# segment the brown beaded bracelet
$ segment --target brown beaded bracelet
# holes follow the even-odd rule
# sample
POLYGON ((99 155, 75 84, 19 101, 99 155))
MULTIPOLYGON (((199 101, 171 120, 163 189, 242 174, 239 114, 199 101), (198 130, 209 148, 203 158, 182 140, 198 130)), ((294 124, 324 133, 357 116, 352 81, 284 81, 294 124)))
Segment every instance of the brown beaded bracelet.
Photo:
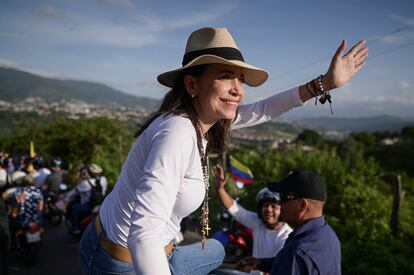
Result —
POLYGON ((331 103, 332 103, 331 96, 329 93, 329 90, 324 90, 322 79, 323 75, 321 74, 316 78, 306 84, 305 86, 308 92, 314 97, 315 97, 315 105, 317 105, 318 97, 319 96, 320 96, 319 101, 322 105, 323 104, 327 101, 329 102, 330 106, 331 113, 333 116, 333 113, 331 103), (317 80, 317 84, 315 83, 317 80))

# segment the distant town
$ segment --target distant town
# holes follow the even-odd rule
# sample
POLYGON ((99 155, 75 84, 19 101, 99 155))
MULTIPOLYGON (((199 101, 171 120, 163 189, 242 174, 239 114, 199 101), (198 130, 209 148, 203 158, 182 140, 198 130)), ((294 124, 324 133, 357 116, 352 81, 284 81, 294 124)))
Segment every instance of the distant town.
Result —
POLYGON ((123 106, 116 104, 105 106, 95 104, 87 103, 83 101, 74 99, 68 100, 63 99, 58 102, 48 102, 44 99, 39 97, 29 97, 17 103, 12 103, 0 100, 0 111, 27 112, 32 112, 42 116, 47 116, 54 112, 63 113, 67 114, 69 118, 74 119, 84 118, 103 117, 118 119, 122 121, 130 120, 131 119, 135 121, 140 121, 149 115, 150 111, 149 111, 142 107, 138 107, 132 108, 123 106))
MULTIPOLYGON (((68 118, 73 119, 104 117, 126 121, 142 122, 149 116, 152 111, 141 106, 133 107, 126 107, 118 104, 104 105, 88 103, 81 100, 72 99, 68 100, 63 99, 57 102, 50 102, 40 97, 29 97, 17 102, 0 101, 0 111, 21 112, 26 112, 35 113, 41 116, 48 116, 54 113, 61 113, 67 115, 68 118)), ((296 123, 277 123, 274 125, 271 124, 267 127, 252 127, 234 130, 231 134, 232 138, 232 147, 237 144, 252 145, 268 148, 278 148, 281 146, 289 146, 294 142, 297 135, 305 129, 309 127, 296 123), (290 129, 283 129, 288 125, 290 129)), ((342 132, 331 130, 325 131, 319 131, 325 139, 334 140, 343 140, 348 135, 342 132)), ((394 144, 399 141, 392 139, 387 139, 382 142, 386 145, 394 144)), ((311 150, 311 148, 303 148, 306 149, 311 150)))
MULTIPOLYGON (((57 102, 50 102, 40 97, 29 97, 17 102, 0 101, 0 111, 21 112, 26 112, 35 113, 41 116, 47 116, 53 113, 62 113, 73 119, 101 117, 113 118, 123 121, 131 120, 135 122, 142 122, 152 111, 139 106, 134 108, 122 106, 118 104, 108 105, 102 105, 89 103, 79 100, 73 99, 67 100, 63 99, 57 102)), ((281 144, 291 143, 295 138, 297 133, 289 133, 278 131, 274 128, 259 129, 256 127, 249 127, 251 128, 240 129, 232 131, 232 139, 233 143, 242 144, 260 144, 266 147, 277 147, 281 144)))

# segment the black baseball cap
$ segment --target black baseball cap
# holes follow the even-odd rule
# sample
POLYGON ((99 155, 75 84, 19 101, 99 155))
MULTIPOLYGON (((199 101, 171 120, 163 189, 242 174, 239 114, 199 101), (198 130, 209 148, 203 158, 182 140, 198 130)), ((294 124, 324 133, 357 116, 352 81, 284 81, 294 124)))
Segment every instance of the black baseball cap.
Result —
POLYGON ((270 190, 274 192, 285 193, 292 193, 302 198, 306 198, 321 201, 326 201, 327 197, 327 189, 326 184, 322 177, 313 171, 300 169, 296 169, 281 181, 279 182, 270 182, 267 186, 270 190))

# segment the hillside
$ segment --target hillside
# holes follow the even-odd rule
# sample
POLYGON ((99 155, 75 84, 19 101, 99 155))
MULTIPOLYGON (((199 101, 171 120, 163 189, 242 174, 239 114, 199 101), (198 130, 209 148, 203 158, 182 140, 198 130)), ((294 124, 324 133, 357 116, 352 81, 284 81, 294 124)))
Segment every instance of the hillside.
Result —
POLYGON ((52 102, 74 99, 83 101, 89 103, 104 105, 111 105, 115 104, 130 107, 135 107, 139 106, 144 108, 153 109, 160 101, 144 97, 138 97, 124 93, 105 85, 97 83, 85 81, 67 80, 48 78, 43 77, 26 72, 10 68, 0 67, 0 100, 11 102, 16 102, 29 97, 40 97, 52 102))

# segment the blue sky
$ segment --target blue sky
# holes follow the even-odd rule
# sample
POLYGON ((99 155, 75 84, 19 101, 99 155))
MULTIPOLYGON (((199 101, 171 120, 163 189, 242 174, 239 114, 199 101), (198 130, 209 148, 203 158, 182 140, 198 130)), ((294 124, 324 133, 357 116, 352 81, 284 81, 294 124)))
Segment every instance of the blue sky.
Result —
MULTIPOLYGON (((246 102, 254 101, 307 81, 326 71, 331 57, 343 38, 351 45, 362 39, 367 39, 370 53, 366 66, 351 82, 333 93, 335 117, 369 116, 385 114, 414 117, 414 0, 319 0, 251 1, 243 0, 179 1, 85 0, 0 0, 0 65, 18 68, 46 76, 95 81, 109 85, 122 91, 136 95, 161 98, 167 89, 156 82, 156 76, 160 73, 180 66, 187 37, 195 29, 207 26, 226 27, 232 32, 247 62, 266 69, 270 74, 269 82, 258 88, 247 88, 246 102)), ((291 116, 329 116, 329 106, 314 106, 313 102, 300 110, 292 112, 291 116)))

